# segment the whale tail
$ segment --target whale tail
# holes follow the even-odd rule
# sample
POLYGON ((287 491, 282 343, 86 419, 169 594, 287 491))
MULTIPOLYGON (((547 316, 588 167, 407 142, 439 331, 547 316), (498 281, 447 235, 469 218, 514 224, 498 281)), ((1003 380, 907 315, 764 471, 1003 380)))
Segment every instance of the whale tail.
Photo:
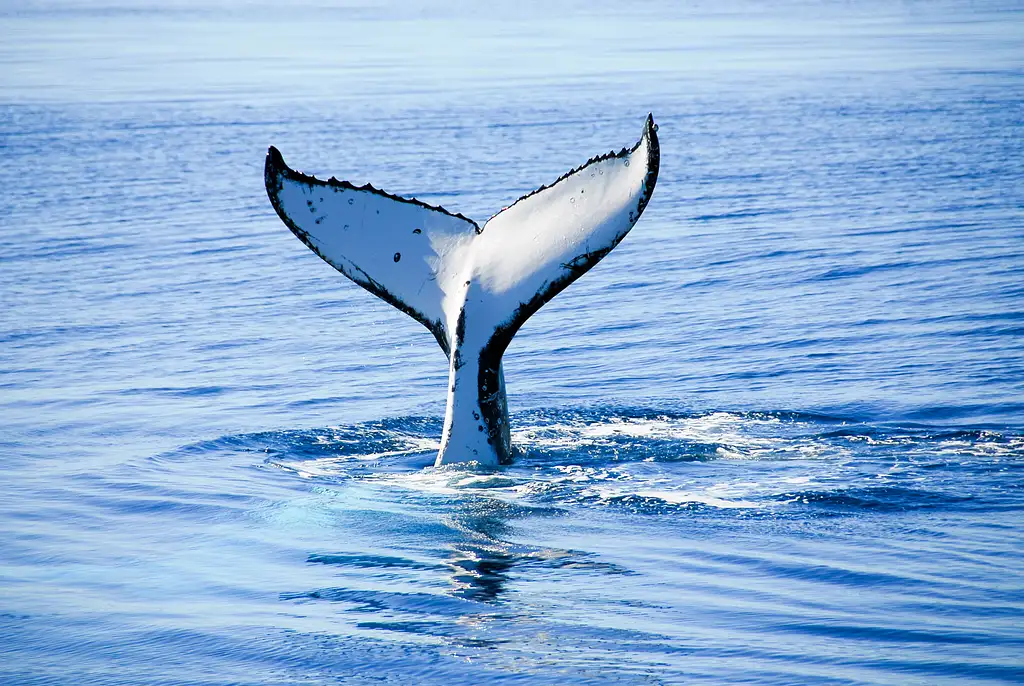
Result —
POLYGON ((656 126, 649 114, 640 140, 631 148, 596 157, 500 211, 481 226, 462 215, 415 200, 392 195, 368 185, 358 187, 346 181, 316 179, 288 168, 277 149, 271 146, 266 159, 265 181, 269 199, 282 220, 313 252, 354 281, 426 326, 449 358, 450 379, 445 426, 438 463, 475 461, 486 464, 508 463, 511 454, 501 358, 513 336, 533 313, 608 254, 632 228, 649 202, 658 176, 660 153, 656 126))

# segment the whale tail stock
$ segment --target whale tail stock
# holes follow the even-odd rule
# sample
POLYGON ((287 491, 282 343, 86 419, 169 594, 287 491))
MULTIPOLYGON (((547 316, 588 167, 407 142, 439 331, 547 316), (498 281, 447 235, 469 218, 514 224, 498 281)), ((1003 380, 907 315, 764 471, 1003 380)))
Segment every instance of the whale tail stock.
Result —
POLYGON ((412 199, 401 198, 367 185, 359 187, 333 178, 323 181, 288 168, 276 147, 268 149, 264 179, 270 200, 281 219, 310 249, 350 279, 425 325, 449 358, 449 387, 444 428, 437 464, 475 461, 489 466, 511 462, 508 415, 501 359, 513 336, 533 313, 608 254, 635 224, 651 197, 658 175, 660 155, 656 126, 649 114, 640 140, 631 148, 599 156, 522 198, 489 219, 482 227, 462 215, 412 199))

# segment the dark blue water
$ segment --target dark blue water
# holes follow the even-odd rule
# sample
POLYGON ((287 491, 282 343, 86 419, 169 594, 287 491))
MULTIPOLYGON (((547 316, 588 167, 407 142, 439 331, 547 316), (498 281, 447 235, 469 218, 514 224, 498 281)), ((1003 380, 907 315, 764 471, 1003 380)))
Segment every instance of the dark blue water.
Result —
POLYGON ((918 684, 1024 682, 1024 16, 1015 2, 714 4, 521 2, 512 7, 173 2, 157 9, 132 4, 11 1, 0 8, 0 676, 2 684, 613 683, 918 684), (274 143, 297 168, 414 196, 480 220, 593 155, 634 142, 649 110, 660 124, 662 175, 645 216, 614 254, 529 320, 504 357, 518 461, 496 472, 430 468, 440 432, 448 364, 427 330, 342 278, 293 238, 273 213, 263 191, 263 153, 274 143))

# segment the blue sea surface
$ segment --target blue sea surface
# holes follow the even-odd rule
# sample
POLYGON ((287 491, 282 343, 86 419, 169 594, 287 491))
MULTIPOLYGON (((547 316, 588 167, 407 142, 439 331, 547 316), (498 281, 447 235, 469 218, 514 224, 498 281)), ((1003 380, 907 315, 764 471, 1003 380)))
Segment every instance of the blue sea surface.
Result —
POLYGON ((0 684, 907 684, 1024 683, 1024 9, 1016 2, 621 2, 401 3, 6 0, 0 11, 0 684), (527 322, 504 356, 517 462, 497 471, 433 467, 444 409, 448 363, 428 330, 342 277, 297 241, 274 214, 263 189, 262 160, 273 143, 298 170, 377 186, 482 220, 594 155, 634 143, 650 111, 660 127, 662 170, 650 207, 620 247, 527 322))

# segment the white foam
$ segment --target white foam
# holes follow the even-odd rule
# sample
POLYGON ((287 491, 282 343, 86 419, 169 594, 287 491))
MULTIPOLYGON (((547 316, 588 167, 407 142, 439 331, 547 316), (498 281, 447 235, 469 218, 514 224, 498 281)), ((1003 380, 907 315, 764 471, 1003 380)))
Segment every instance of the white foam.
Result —
MULTIPOLYGON (((304 478, 336 476, 345 473, 352 463, 370 463, 392 458, 408 456, 437 451, 439 443, 435 440, 423 438, 405 437, 406 447, 396 450, 371 453, 343 455, 307 460, 285 460, 269 461, 271 465, 294 472, 304 478)), ((320 445, 338 443, 323 436, 318 436, 316 442, 320 445)))
POLYGON ((830 459, 849 456, 849 448, 798 434, 803 429, 813 434, 818 428, 803 422, 786 422, 775 416, 752 416, 723 412, 716 412, 696 417, 617 418, 589 423, 584 421, 533 427, 522 427, 513 434, 513 443, 539 449, 564 449, 597 446, 615 447, 621 444, 623 438, 675 441, 716 446, 716 455, 723 459, 830 459))

